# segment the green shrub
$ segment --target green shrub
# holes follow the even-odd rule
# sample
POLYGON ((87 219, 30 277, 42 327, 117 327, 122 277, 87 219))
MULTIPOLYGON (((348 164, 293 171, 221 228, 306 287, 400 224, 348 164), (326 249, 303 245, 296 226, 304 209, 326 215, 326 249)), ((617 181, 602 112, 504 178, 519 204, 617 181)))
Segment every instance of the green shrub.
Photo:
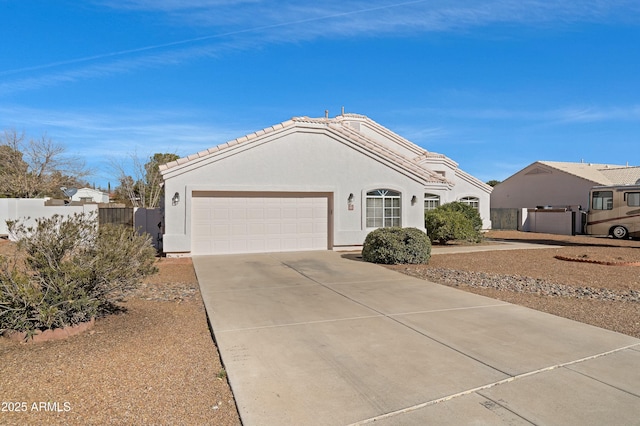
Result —
POLYGON ((471 242, 479 242, 481 239, 481 231, 482 221, 477 211, 470 206, 463 203, 456 202, 442 205, 435 209, 425 212, 425 225, 428 236, 432 243, 445 244, 449 241, 454 240, 465 240, 471 242))
POLYGON ((17 241, 17 252, 15 258, 0 258, 0 333, 9 330, 26 331, 29 336, 38 330, 66 327, 117 311, 116 303, 137 286, 143 277, 155 273, 155 250, 148 235, 138 236, 129 228, 122 226, 104 225, 98 226, 95 214, 75 214, 71 216, 56 216, 36 220, 34 226, 28 227, 22 222, 8 222, 10 232, 17 241))
POLYGON ((480 231, 482 228, 482 220, 480 215, 477 209, 468 204, 459 201, 457 202, 453 202, 447 203, 442 205, 437 208, 443 211, 457 211, 463 213, 471 222, 473 227, 476 231, 480 231))
POLYGON ((388 227, 386 228, 379 228, 369 233, 364 242, 362 253, 363 259, 368 262, 386 264, 414 264, 427 263, 430 257, 431 248, 431 244, 426 234, 419 229, 413 228, 388 227))

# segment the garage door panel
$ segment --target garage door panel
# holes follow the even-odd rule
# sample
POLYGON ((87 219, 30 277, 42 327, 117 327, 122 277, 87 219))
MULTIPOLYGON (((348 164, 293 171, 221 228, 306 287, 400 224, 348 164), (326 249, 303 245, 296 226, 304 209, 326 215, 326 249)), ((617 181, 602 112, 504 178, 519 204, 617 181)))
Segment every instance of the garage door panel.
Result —
POLYGON ((279 208, 269 208, 265 209, 265 219, 270 220, 280 220, 281 218, 281 209, 279 208))
POLYGON ((228 236, 231 234, 231 230, 229 225, 223 224, 221 225, 217 225, 211 226, 213 234, 219 236, 228 236))
POLYGON ((198 225, 202 232, 206 234, 212 234, 212 225, 208 222, 200 222, 198 225))
POLYGON ((267 223, 265 227, 266 235, 276 237, 282 234, 282 232, 281 227, 279 223, 267 223))
POLYGON ((245 220, 247 219, 247 212, 246 208, 238 208, 237 206, 230 209, 230 218, 234 218, 234 221, 245 220))
POLYGON ((256 237, 257 236, 261 236, 265 234, 265 224, 261 223, 248 223, 248 235, 256 237))
POLYGON ((194 196, 192 200, 192 254, 212 254, 309 250, 326 250, 328 246, 328 197, 322 197, 200 197, 194 196))
POLYGON ((264 219, 265 212, 263 207, 259 207, 261 208, 248 208, 247 211, 247 219, 250 220, 260 220, 264 219))
POLYGON ((230 225, 231 229, 232 235, 243 236, 249 235, 248 228, 246 224, 240 223, 234 223, 230 225))

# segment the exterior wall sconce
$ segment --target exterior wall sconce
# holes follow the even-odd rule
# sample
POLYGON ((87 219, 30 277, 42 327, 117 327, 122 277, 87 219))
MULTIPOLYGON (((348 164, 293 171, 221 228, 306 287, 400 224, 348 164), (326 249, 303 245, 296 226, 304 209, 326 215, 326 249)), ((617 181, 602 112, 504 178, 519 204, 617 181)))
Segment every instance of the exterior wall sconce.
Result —
POLYGON ((353 205, 354 199, 354 194, 352 193, 350 193, 348 199, 347 198, 348 206, 348 210, 354 210, 354 203, 353 205))
POLYGON ((413 195, 411 199, 411 204, 412 206, 416 204, 417 200, 417 196, 413 195))
POLYGON ((175 193, 172 198, 172 205, 174 206, 178 205, 178 204, 180 200, 180 196, 178 192, 175 192, 175 193))

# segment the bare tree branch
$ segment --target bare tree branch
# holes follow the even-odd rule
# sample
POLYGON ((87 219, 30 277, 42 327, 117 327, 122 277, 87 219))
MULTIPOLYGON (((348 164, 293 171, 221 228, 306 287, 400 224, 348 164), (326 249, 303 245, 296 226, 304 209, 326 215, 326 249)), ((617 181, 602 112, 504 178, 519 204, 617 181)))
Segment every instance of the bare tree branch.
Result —
POLYGON ((31 139, 26 141, 25 135, 14 130, 5 130, 0 137, 0 194, 5 197, 28 198, 59 195, 61 186, 80 183, 90 173, 85 167, 84 161, 77 157, 65 155, 66 151, 64 146, 56 143, 45 135, 38 139, 31 139))
POLYGON ((116 174, 119 184, 118 192, 125 196, 131 205, 135 207, 155 208, 159 206, 161 198, 163 194, 162 181, 162 177, 159 171, 159 165, 171 161, 178 159, 179 155, 168 153, 156 153, 149 157, 146 163, 135 153, 129 155, 130 167, 122 161, 111 161, 111 165, 116 174))

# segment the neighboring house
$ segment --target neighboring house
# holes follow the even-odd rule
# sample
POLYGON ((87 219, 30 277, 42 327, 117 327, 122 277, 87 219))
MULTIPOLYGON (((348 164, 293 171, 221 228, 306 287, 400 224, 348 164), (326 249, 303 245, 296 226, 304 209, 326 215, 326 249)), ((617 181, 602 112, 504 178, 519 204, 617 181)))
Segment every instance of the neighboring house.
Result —
POLYGON ((583 210, 587 210, 589 206, 589 191, 593 186, 602 185, 627 184, 635 184, 640 178, 640 167, 584 163, 537 161, 511 176, 496 186, 491 195, 491 209, 518 208, 535 208, 541 206, 563 207, 570 206, 575 207, 580 206, 583 210))
POLYGON ((164 251, 169 255, 185 255, 331 249, 361 246, 367 234, 378 227, 393 226, 424 228, 424 210, 458 199, 476 207, 483 218, 484 227, 489 228, 489 199, 492 188, 459 169, 455 162, 443 155, 428 152, 366 117, 354 114, 344 114, 334 118, 318 118, 298 117, 160 167, 165 187, 165 218, 164 251))
POLYGON ((71 201, 87 203, 109 203, 109 194, 101 191, 90 188, 81 188, 71 197, 71 201))

